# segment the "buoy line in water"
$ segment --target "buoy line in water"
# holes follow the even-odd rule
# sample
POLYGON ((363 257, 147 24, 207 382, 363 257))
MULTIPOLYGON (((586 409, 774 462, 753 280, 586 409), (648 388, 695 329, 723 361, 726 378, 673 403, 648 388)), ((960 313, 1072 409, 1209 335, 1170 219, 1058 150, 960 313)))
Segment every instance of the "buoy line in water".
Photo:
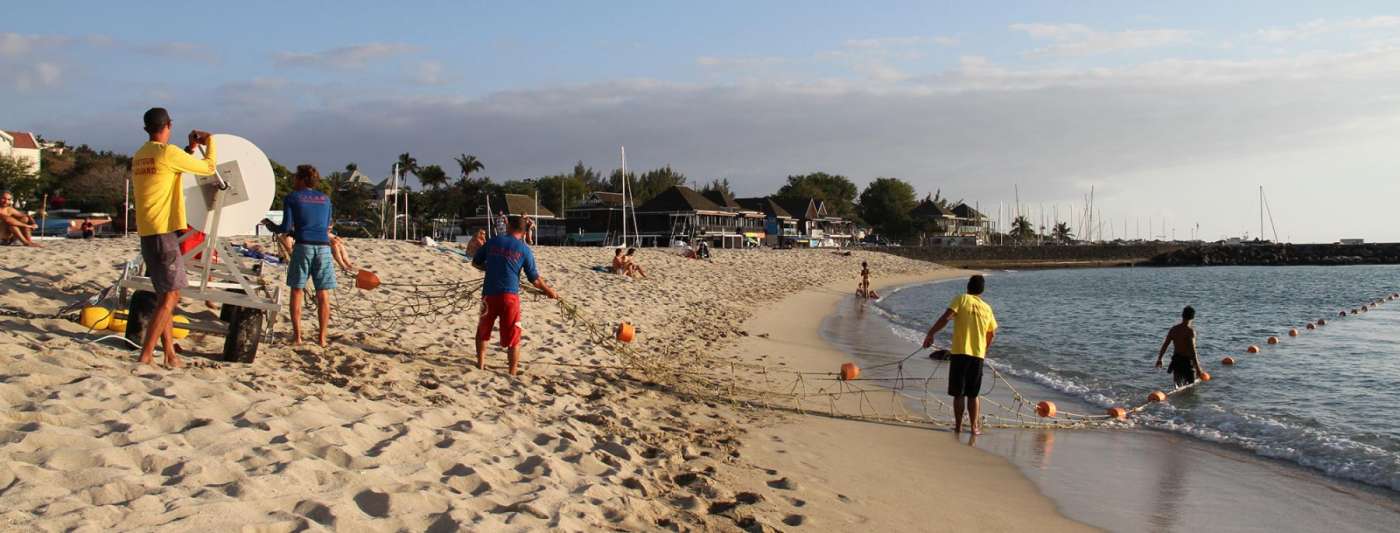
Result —
MULTIPOLYGON (((1400 299, 1400 293, 1393 292, 1379 298, 1352 308, 1349 315, 1346 309, 1339 311, 1336 318, 1345 318, 1367 313, 1369 309, 1376 309, 1383 305, 1400 299)), ((1312 321, 1306 322, 1302 330, 1291 326, 1287 332, 1287 336, 1296 338, 1308 331, 1315 331, 1329 323, 1325 317, 1312 321)), ((1252 344, 1245 347, 1244 354, 1258 354, 1262 352, 1262 348, 1256 344, 1252 344)), ((1279 345, 1283 340, 1277 336, 1269 336, 1265 338, 1264 345, 1279 345)), ((1227 356, 1221 360, 1221 364, 1228 366, 1234 366, 1237 362, 1234 357, 1227 356)))

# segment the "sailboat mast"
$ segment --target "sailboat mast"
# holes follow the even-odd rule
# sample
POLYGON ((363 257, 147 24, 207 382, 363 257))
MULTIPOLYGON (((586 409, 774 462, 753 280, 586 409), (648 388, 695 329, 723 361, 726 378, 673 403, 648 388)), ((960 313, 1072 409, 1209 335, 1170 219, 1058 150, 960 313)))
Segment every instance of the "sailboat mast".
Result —
POLYGON ((627 219, 628 193, 628 183, 626 169, 625 146, 620 146, 621 160, 621 168, 620 175, 622 197, 622 210, 621 214, 622 222, 622 232, 621 245, 626 248, 627 240, 627 219))

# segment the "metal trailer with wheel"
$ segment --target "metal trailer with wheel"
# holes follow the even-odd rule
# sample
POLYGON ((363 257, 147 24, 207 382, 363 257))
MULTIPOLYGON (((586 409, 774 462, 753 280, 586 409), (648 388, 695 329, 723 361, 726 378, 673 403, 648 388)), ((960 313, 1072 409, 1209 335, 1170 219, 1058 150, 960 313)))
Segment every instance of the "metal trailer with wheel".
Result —
MULTIPOLYGON (((247 235, 271 206, 275 183, 270 164, 263 152, 247 140, 231 135, 213 135, 217 156, 216 174, 209 176, 184 175, 183 184, 188 218, 192 227, 205 234, 204 241, 183 254, 190 285, 179 292, 182 300, 221 303, 219 320, 181 323, 179 329, 226 336, 221 358, 227 362, 253 363, 263 336, 272 332, 276 325, 282 299, 281 280, 268 281, 263 275, 261 259, 249 268, 241 264, 246 259, 221 240, 231 235, 247 235)), ((158 304, 151 280, 144 275, 144 264, 140 255, 127 263, 118 285, 121 289, 118 302, 126 305, 125 317, 120 311, 115 316, 127 320, 125 337, 137 345, 143 344, 145 331, 158 304)), ((180 239, 182 243, 196 234, 188 230, 180 239)))

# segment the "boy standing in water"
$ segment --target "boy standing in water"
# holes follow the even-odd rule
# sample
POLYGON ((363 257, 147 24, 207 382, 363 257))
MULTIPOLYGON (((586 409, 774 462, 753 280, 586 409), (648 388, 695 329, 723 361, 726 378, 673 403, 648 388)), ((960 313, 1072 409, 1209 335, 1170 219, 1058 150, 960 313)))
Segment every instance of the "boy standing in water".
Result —
POLYGON ((998 325, 991 307, 980 298, 986 286, 983 275, 973 275, 969 280, 966 293, 955 298, 928 332, 922 346, 927 348, 932 346, 935 334, 942 330, 951 319, 954 323, 953 341, 950 347, 948 394, 954 398, 955 433, 961 433, 963 411, 967 411, 973 435, 981 435, 979 416, 980 406, 979 402, 983 364, 988 348, 992 344, 998 325))
POLYGON ((1201 369, 1196 348, 1196 335, 1192 324, 1195 314, 1194 307, 1186 306, 1182 312, 1182 321, 1170 329, 1161 347, 1154 368, 1162 368, 1162 360, 1169 344, 1173 346, 1173 357, 1168 367, 1173 376, 1176 387, 1181 387, 1193 383, 1200 374, 1201 369))
POLYGON ((867 262, 862 261, 861 280, 857 293, 860 297, 867 297, 869 294, 869 271, 867 262))

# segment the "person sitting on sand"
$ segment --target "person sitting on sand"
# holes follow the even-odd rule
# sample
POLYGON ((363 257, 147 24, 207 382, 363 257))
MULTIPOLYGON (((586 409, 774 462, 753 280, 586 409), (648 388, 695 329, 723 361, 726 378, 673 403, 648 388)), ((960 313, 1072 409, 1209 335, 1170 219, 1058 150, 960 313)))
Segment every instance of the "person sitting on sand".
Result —
POLYGON ((32 231, 38 227, 33 217, 13 207, 13 194, 9 191, 2 191, 0 195, 0 244, 8 245, 17 242, 32 247, 43 247, 32 240, 32 231))
POLYGON ((466 253, 469 257, 475 255, 476 251, 480 249, 486 242, 486 231, 483 229, 479 229, 474 234, 472 239, 466 244, 466 253))
POLYGON ((332 231, 328 231, 333 258, 336 264, 344 271, 350 273, 358 271, 348 257, 348 248, 344 239, 340 237, 332 231))
POLYGON ((645 278, 646 274, 644 270, 639 264, 635 262, 634 257, 637 250, 636 248, 629 248, 625 256, 625 267, 624 272, 625 274, 634 278, 638 276, 645 278))
POLYGON ((611 263, 607 270, 611 273, 622 275, 626 274, 627 266, 627 258, 624 254, 624 249, 620 247, 615 249, 615 253, 611 263))
POLYGON ((510 219, 507 233, 492 238, 473 255, 472 266, 485 271, 482 295, 484 311, 480 317, 476 332, 476 344, 478 368, 485 370, 485 354, 491 335, 492 323, 499 320, 500 346, 507 348, 510 375, 517 375, 520 352, 519 345, 522 332, 518 325, 520 318, 520 276, 522 269, 526 277, 533 285, 551 299, 558 299, 557 293, 540 277, 532 250, 524 241, 524 223, 518 216, 510 219))
POLYGON ((288 267, 286 282, 291 291, 290 310, 293 333, 292 344, 297 345, 302 341, 301 324, 304 291, 309 279, 316 288, 319 325, 319 344, 323 347, 328 346, 328 325, 331 312, 329 292, 337 287, 329 228, 331 223, 332 203, 326 195, 315 188, 320 179, 319 173, 313 165, 298 165, 294 178, 295 190, 283 200, 284 207, 283 224, 278 225, 267 219, 261 222, 277 233, 291 234, 295 241, 288 267))
POLYGON ((925 349, 933 346, 934 336, 946 326, 950 319, 954 322, 953 340, 949 350, 949 374, 948 394, 954 397, 955 433, 960 433, 962 428, 962 415, 966 408, 973 436, 981 434, 979 393, 980 394, 983 363, 998 326, 992 309, 980 296, 985 290, 985 278, 981 275, 974 275, 969 280, 966 294, 957 296, 929 330, 922 345, 925 349))
POLYGON ((1162 345, 1155 363, 1155 368, 1162 368, 1162 359, 1169 345, 1173 346, 1173 357, 1167 369, 1172 373, 1174 382, 1177 387, 1181 387, 1194 383, 1201 373, 1201 368, 1196 347, 1196 334, 1192 324, 1195 314, 1194 307, 1186 306, 1182 312, 1182 321, 1170 328, 1162 345))
POLYGON ((81 237, 87 241, 95 237, 95 226, 90 218, 84 218, 80 226, 81 237))

